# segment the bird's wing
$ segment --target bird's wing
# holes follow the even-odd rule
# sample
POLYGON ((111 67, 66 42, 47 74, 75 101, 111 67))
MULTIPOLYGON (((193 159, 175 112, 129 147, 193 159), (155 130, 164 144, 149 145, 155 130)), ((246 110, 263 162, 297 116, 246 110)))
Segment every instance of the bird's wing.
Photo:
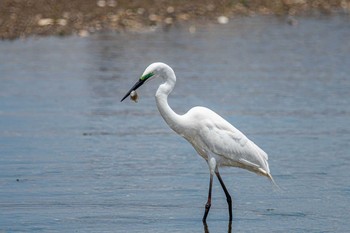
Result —
POLYGON ((198 135, 202 141, 212 153, 218 155, 220 164, 224 166, 234 166, 241 167, 262 175, 266 175, 270 173, 267 161, 268 159, 268 155, 254 143, 248 139, 245 135, 225 120, 218 116, 213 119, 206 119, 203 123, 198 135))

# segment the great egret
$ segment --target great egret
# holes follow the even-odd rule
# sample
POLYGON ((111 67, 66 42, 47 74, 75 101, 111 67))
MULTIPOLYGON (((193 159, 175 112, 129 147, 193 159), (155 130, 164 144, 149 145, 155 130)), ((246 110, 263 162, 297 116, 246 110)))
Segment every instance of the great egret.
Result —
POLYGON ((160 113, 170 128, 190 142, 200 156, 204 158, 208 164, 210 172, 210 177, 208 197, 202 221, 205 223, 211 206, 211 195, 212 191, 213 175, 216 175, 225 193, 228 205, 230 223, 232 220, 232 202, 231 197, 220 175, 218 168, 222 166, 230 166, 242 168, 263 176, 267 177, 274 183, 273 179, 270 173, 268 163, 268 155, 254 143, 247 138, 246 136, 216 113, 209 109, 204 107, 195 107, 191 109, 184 115, 177 115, 170 107, 167 100, 168 96, 172 91, 176 82, 176 77, 172 68, 164 63, 157 62, 148 66, 141 77, 131 89, 126 94, 121 101, 128 97, 131 92, 131 97, 135 98, 136 94, 135 90, 153 78, 162 78, 164 82, 159 86, 155 96, 157 106, 160 113))

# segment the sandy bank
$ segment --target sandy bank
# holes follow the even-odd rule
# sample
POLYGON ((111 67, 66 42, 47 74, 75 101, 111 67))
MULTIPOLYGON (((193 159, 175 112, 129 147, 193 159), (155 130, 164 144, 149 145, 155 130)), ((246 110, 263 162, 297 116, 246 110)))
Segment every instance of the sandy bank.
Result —
POLYGON ((335 12, 350 13, 350 0, 236 0, 230 1, 226 0, 216 1, 212 0, 198 1, 172 0, 174 1, 156 0, 137 1, 117 0, 2 0, 0 3, 0 39, 6 39, 25 38, 31 36, 57 35, 61 36, 75 34, 82 36, 87 36, 92 33, 103 30, 113 30, 117 31, 126 30, 130 30, 139 31, 153 26, 157 26, 167 28, 180 23, 189 21, 198 22, 206 22, 211 21, 221 23, 225 23, 232 17, 243 15, 263 14, 287 16, 292 16, 310 14, 331 14, 335 12))

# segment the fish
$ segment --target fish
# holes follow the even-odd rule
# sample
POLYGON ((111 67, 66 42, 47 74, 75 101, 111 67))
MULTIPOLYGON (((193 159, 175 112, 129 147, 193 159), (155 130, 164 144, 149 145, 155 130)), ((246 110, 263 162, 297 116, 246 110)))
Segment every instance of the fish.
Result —
POLYGON ((134 89, 130 94, 130 99, 136 103, 138 102, 138 95, 136 91, 134 89))

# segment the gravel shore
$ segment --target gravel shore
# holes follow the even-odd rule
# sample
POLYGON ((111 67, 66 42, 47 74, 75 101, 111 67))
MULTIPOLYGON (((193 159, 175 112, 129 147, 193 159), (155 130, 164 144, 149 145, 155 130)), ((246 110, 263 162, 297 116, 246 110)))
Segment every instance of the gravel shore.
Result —
POLYGON ((197 1, 173 0, 169 1, 163 0, 129 1, 125 0, 0 0, 0 39, 9 39, 24 38, 32 36, 43 36, 54 35, 61 36, 75 34, 83 37, 101 30, 124 31, 139 31, 154 27, 168 28, 174 25, 186 22, 208 22, 227 23, 229 19, 236 16, 260 14, 286 16, 321 14, 332 14, 336 12, 343 12, 347 14, 350 12, 350 0, 230 0, 223 0, 217 1, 213 0, 197 1))

